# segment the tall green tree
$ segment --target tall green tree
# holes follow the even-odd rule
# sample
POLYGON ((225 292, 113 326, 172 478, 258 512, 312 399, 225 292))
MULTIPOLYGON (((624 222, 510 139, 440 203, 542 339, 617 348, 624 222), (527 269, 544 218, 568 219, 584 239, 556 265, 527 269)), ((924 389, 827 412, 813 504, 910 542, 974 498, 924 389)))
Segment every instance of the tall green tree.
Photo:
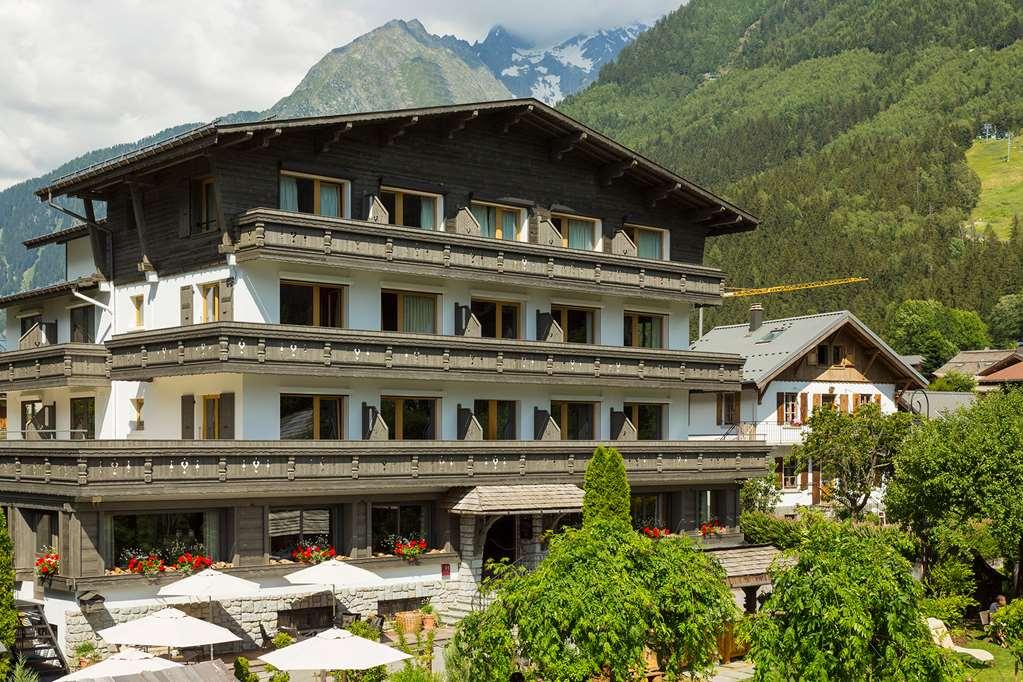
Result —
POLYGON ((897 352, 908 354, 922 354, 925 359, 924 369, 931 373, 946 362, 959 351, 983 348, 991 343, 987 328, 976 312, 949 308, 935 300, 907 300, 895 307, 888 325, 888 338, 897 352))
POLYGON ((772 568, 772 592, 759 613, 742 627, 756 668, 754 680, 776 682, 796 680, 831 680, 840 682, 921 680, 938 681, 963 679, 963 668, 934 645, 920 610, 923 589, 913 576, 911 564, 881 535, 854 531, 849 523, 837 523, 813 517, 805 525, 798 545, 772 568))
MULTIPOLYGON (((0 512, 0 641, 6 648, 9 653, 12 649, 18 619, 14 598, 14 584, 13 545, 7 524, 7 515, 0 512)), ((9 659, 4 655, 0 655, 0 679, 4 679, 9 668, 9 659)))
POLYGON ((1001 296, 989 317, 990 328, 993 341, 997 346, 1007 346, 1023 341, 1023 292, 1001 296))
MULTIPOLYGON (((903 524, 933 547, 948 530, 966 527, 970 521, 986 521, 1003 555, 1015 559, 1017 565, 1023 565, 1023 459, 1023 390, 1017 390, 987 395, 971 406, 939 419, 925 421, 907 438, 894 460, 894 473, 886 489, 885 504, 888 517, 903 524)), ((1023 571, 1018 571, 1015 591, 1023 595, 1023 571)))
POLYGON ((851 517, 860 517, 872 494, 892 472, 892 461, 897 450, 908 434, 913 417, 907 413, 883 414, 875 403, 861 404, 852 415, 830 407, 814 410, 808 422, 809 430, 802 443, 793 447, 791 457, 803 468, 811 462, 820 469, 823 478, 833 485, 833 498, 851 517))
POLYGON ((930 383, 929 390, 936 391, 969 392, 976 390, 977 381, 971 376, 959 372, 951 371, 941 377, 939 377, 930 383))
POLYGON ((519 657, 529 663, 524 673, 532 679, 574 681, 609 674, 613 680, 630 680, 645 667, 645 651, 653 650, 667 674, 677 677, 686 665, 697 671, 708 671, 716 656, 716 636, 738 614, 720 566, 686 537, 652 540, 632 530, 629 509, 630 492, 621 455, 611 448, 595 454, 587 470, 583 525, 550 536, 547 557, 530 573, 511 568, 499 569, 495 581, 487 585, 492 601, 486 609, 461 621, 451 645, 453 655, 447 660, 455 680, 506 679, 519 657))

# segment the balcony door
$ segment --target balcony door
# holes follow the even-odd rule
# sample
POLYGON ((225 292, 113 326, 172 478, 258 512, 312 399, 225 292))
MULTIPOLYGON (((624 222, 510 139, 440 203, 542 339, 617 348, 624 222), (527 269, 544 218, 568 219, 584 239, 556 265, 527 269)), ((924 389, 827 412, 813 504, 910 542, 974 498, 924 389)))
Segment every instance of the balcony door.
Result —
POLYGON ((77 343, 90 344, 95 343, 95 307, 91 305, 72 307, 69 314, 71 331, 70 337, 71 343, 77 343))
POLYGON ((282 281, 280 285, 280 324, 343 328, 343 314, 344 286, 288 281, 282 281))

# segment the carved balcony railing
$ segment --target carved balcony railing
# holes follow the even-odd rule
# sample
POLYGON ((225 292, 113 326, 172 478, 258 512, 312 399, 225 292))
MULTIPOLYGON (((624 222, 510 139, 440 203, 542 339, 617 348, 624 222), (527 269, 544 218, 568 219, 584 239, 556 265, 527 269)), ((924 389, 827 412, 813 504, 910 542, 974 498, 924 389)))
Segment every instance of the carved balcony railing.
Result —
POLYGON ((377 223, 324 217, 260 208, 246 212, 237 218, 235 250, 239 261, 257 258, 438 276, 476 281, 497 278, 509 284, 593 293, 640 296, 663 300, 683 300, 712 305, 721 304, 724 275, 718 268, 602 252, 571 249, 526 242, 493 239, 445 231, 417 229, 377 223))
POLYGON ((739 390, 742 360, 738 355, 449 336, 442 336, 238 322, 219 322, 124 334, 107 342, 112 354, 112 378, 120 380, 144 380, 162 376, 231 372, 381 378, 389 375, 406 378, 522 383, 543 383, 679 389, 739 390))
POLYGON ((67 344, 40 345, 34 348, 0 353, 0 390, 26 390, 66 386, 109 386, 110 378, 109 352, 103 344, 67 344))
MULTIPOLYGON (((588 461, 598 442, 583 441, 116 441, 6 441, 0 452, 0 490, 107 499, 144 496, 147 500, 221 494, 255 497, 342 493, 353 490, 396 489, 434 489, 491 483, 543 482, 581 482, 588 461)), ((761 442, 630 441, 613 444, 622 451, 630 481, 638 483, 703 484, 726 483, 762 474, 770 447, 761 442)))

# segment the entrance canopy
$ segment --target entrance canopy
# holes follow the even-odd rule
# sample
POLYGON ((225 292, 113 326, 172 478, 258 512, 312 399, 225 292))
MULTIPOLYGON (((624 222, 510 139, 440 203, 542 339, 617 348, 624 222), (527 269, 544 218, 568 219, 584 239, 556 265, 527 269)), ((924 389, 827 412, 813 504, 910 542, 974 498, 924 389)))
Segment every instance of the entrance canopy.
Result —
POLYGON ((573 513, 582 511, 583 491, 578 486, 571 484, 542 484, 540 485, 506 485, 478 486, 470 489, 461 496, 451 509, 453 513, 468 515, 518 515, 538 513, 573 513))

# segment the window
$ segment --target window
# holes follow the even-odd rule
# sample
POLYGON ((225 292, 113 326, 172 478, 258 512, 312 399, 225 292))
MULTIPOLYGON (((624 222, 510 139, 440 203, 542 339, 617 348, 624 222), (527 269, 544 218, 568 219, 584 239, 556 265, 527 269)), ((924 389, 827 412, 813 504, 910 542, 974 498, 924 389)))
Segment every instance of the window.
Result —
POLYGON ((130 299, 134 313, 134 324, 135 328, 144 328, 144 295, 136 295, 130 297, 130 299))
POLYGON ((790 456, 784 459, 783 468, 782 487, 790 489, 798 487, 798 473, 796 470, 796 463, 790 456))
POLYGON ((406 333, 415 333, 432 334, 436 333, 436 295, 430 294, 390 291, 381 292, 381 330, 386 331, 394 331, 406 333))
POLYGON ((664 316, 653 314, 626 312, 624 318, 624 343, 625 347, 664 348, 664 316))
POLYGON ((783 394, 783 416, 784 424, 793 425, 801 423, 801 418, 799 402, 799 394, 788 392, 783 394))
POLYGON ((634 528, 639 529, 646 527, 661 527, 661 521, 658 512, 658 495, 654 494, 647 495, 632 495, 630 500, 631 514, 632 521, 634 528))
POLYGON ((389 429, 389 440, 430 440, 436 438, 436 424, 437 400, 433 398, 419 398, 381 397, 380 414, 389 429))
POLYGON ((845 353, 844 346, 836 345, 832 347, 832 357, 831 364, 836 366, 843 365, 845 358, 845 353))
POLYGON ((390 224, 425 229, 436 229, 438 218, 439 197, 437 195, 392 188, 381 188, 379 199, 388 211, 390 224))
POLYGON ((35 554, 45 553, 49 548, 56 548, 60 545, 58 531, 59 525, 57 511, 29 510, 25 512, 29 526, 34 535, 35 554))
POLYGON ((201 285, 202 307, 202 322, 214 322, 220 320, 220 287, 219 283, 201 285))
POLYGON ((717 423, 720 425, 735 425, 739 424, 740 418, 740 410, 741 400, 740 393, 734 392, 730 393, 717 393, 717 408, 718 418, 717 423))
POLYGON ((70 439, 84 439, 91 440, 95 438, 95 397, 90 397, 70 398, 71 428, 70 439))
POLYGON ((70 341, 73 343, 81 343, 90 344, 95 342, 95 308, 91 305, 74 307, 70 309, 70 341))
POLYGON ((499 239, 512 240, 516 239, 519 227, 522 221, 522 210, 499 205, 473 202, 470 209, 480 226, 482 236, 499 239))
POLYGON ((595 244, 596 224, 595 220, 566 215, 552 214, 551 222, 558 230, 562 236, 562 245, 569 248, 585 250, 594 250, 595 244))
POLYGON ((702 524, 712 520, 716 520, 723 525, 727 522, 728 511, 725 504, 726 496, 723 490, 714 489, 697 491, 695 495, 696 503, 696 513, 697 525, 702 524))
POLYGON ((472 299, 471 304, 471 309, 481 325, 482 335, 485 338, 512 339, 520 339, 520 317, 521 305, 517 303, 472 299))
POLYGON ((483 428, 483 440, 513 440, 517 438, 516 419, 517 405, 516 401, 498 400, 474 400, 474 413, 483 428))
POLYGON ((20 317, 20 334, 22 338, 33 329, 33 328, 42 324, 41 314, 37 314, 20 317))
POLYGON ((331 217, 344 217, 347 213, 345 204, 346 182, 338 179, 286 171, 282 171, 280 177, 279 205, 282 210, 331 217))
POLYGON ((282 281, 280 285, 280 324, 329 327, 340 329, 343 325, 343 296, 344 290, 343 286, 282 281))
POLYGON ((220 395, 205 395, 202 399, 202 439, 220 439, 220 395))
POLYGON ((271 509, 268 516, 268 526, 271 557, 279 559, 291 559, 291 553, 300 543, 333 544, 334 533, 331 510, 327 508, 300 508, 298 509, 271 509))
POLYGON ((114 565, 124 567, 132 557, 140 553, 156 553, 169 562, 186 551, 211 554, 215 560, 219 558, 219 544, 216 531, 216 514, 208 514, 200 511, 177 513, 135 513, 112 516, 112 545, 114 565))
POLYGON ((194 180, 192 187, 192 234, 204 234, 218 229, 218 214, 214 181, 212 177, 194 180))
POLYGON ((409 539, 425 537, 428 533, 426 507, 421 504, 373 504, 371 509, 372 519, 372 541, 374 549, 389 554, 393 552, 394 539, 399 538, 409 539))
POLYGON ((595 315, 592 309, 563 306, 551 306, 551 315, 560 325, 564 333, 564 341, 572 343, 582 343, 591 344, 595 343, 594 322, 595 315))
POLYGON ((820 394, 820 406, 827 406, 836 407, 837 403, 837 394, 820 394))
POLYGON ((46 405, 40 400, 21 401, 21 423, 22 437, 26 439, 55 439, 55 408, 53 404, 46 405))
POLYGON ((281 394, 280 399, 280 438, 286 440, 294 439, 299 440, 341 440, 343 432, 343 398, 339 396, 327 396, 288 394, 281 394))
POLYGON ((130 401, 134 418, 130 425, 130 428, 136 431, 144 431, 144 422, 142 412, 144 405, 144 398, 131 398, 130 401))
POLYGON ((636 246, 638 257, 650 259, 663 259, 664 243, 664 239, 665 231, 660 229, 626 225, 623 229, 636 246))
POLYGON ((624 411, 636 429, 638 440, 663 440, 663 418, 665 406, 661 404, 641 403, 625 403, 624 411))
POLYGON ((560 428, 562 440, 593 440, 595 436, 595 403, 587 402, 551 401, 551 415, 560 428))
POLYGON ((854 396, 853 411, 855 411, 860 405, 867 404, 875 402, 874 394, 858 394, 854 396))
POLYGON ((817 345, 816 356, 816 364, 820 366, 825 366, 829 364, 829 347, 825 344, 817 345))

